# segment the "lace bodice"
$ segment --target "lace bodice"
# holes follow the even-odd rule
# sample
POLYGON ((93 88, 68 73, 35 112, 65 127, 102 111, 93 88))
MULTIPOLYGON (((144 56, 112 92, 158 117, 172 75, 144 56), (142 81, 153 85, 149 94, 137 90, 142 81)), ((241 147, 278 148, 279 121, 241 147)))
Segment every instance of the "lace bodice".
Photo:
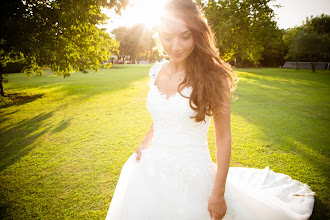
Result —
MULTIPOLYGON (((146 106, 152 117, 154 122, 154 133, 152 143, 165 143, 169 146, 184 147, 195 147, 207 146, 207 136, 210 120, 210 116, 206 115, 205 120, 207 122, 195 122, 195 119, 189 118, 197 113, 189 106, 189 99, 181 96, 178 92, 168 98, 166 94, 162 94, 159 89, 155 84, 156 79, 159 72, 167 61, 164 62, 158 63, 151 67, 149 74, 150 78, 150 83, 149 81, 150 89, 147 98, 146 106)), ((185 87, 181 93, 185 96, 189 97, 193 88, 189 87, 185 87)))

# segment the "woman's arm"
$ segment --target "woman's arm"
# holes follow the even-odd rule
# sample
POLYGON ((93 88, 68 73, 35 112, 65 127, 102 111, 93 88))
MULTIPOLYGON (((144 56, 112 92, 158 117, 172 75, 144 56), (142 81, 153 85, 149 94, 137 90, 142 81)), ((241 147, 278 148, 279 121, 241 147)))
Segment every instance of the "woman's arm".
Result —
POLYGON ((153 137, 154 129, 153 122, 149 129, 141 143, 137 150, 134 152, 137 153, 137 157, 136 158, 137 162, 139 162, 141 157, 141 153, 143 149, 144 150, 148 148, 151 143, 152 137, 153 137))
POLYGON ((216 150, 216 156, 217 170, 216 177, 212 193, 209 199, 208 204, 208 209, 210 213, 211 218, 215 220, 222 219, 226 213, 227 207, 224 196, 225 190, 226 180, 230 163, 231 149, 231 139, 230 116, 230 89, 226 89, 224 92, 224 100, 225 104, 223 112, 213 115, 214 126, 215 128, 216 150))
POLYGON ((228 107, 226 107, 226 111, 213 116, 214 125, 215 129, 216 149, 216 158, 217 170, 215 183, 212 193, 218 196, 224 195, 225 190, 225 185, 228 171, 230 163, 231 151, 231 139, 230 116, 230 102, 228 107))

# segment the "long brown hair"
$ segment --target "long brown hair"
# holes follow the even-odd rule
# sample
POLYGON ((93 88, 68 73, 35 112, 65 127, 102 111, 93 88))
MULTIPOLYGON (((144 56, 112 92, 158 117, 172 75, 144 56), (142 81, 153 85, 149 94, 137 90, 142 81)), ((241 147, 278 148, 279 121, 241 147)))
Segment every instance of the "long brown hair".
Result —
POLYGON ((181 96, 186 97, 180 93, 183 86, 191 85, 193 89, 189 99, 190 107, 197 112, 195 116, 191 117, 197 122, 205 121, 205 115, 211 116, 224 110, 230 103, 226 103, 224 95, 226 89, 230 89, 231 91, 235 90, 237 75, 232 70, 230 65, 226 63, 220 58, 219 53, 215 46, 214 38, 210 28, 204 16, 200 7, 192 0, 168 0, 164 6, 164 16, 173 16, 182 18, 191 32, 195 42, 195 46, 193 52, 187 57, 186 64, 186 74, 184 80, 179 84, 178 89, 181 96), (196 107, 191 104, 193 102, 196 107))

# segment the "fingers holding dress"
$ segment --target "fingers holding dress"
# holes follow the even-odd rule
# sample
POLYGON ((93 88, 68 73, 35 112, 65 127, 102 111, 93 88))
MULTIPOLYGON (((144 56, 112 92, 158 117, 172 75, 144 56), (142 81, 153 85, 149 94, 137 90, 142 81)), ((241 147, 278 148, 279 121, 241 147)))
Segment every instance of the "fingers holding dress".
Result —
POLYGON ((211 219, 214 220, 222 220, 225 215, 227 210, 227 206, 225 201, 224 196, 216 196, 213 194, 211 194, 211 195, 208 202, 208 210, 210 214, 211 219))
POLYGON ((141 144, 135 152, 137 154, 136 159, 136 160, 139 164, 142 155, 142 151, 146 149, 146 147, 142 145, 141 144))

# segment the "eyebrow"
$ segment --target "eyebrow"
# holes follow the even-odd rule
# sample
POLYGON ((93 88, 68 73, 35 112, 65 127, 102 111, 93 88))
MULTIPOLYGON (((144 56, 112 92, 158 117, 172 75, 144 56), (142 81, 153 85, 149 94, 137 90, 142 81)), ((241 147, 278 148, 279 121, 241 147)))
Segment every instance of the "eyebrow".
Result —
MULTIPOLYGON (((188 30, 186 31, 185 31, 179 34, 179 35, 184 34, 192 31, 188 30)), ((172 35, 171 33, 165 32, 160 32, 161 34, 165 34, 172 35)))

